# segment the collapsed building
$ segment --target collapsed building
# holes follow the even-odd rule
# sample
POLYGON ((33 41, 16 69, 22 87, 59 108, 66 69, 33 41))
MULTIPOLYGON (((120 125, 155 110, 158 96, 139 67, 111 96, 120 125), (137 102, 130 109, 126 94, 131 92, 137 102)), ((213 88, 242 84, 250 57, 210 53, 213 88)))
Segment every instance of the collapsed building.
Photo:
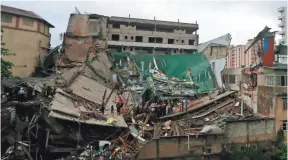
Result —
MULTIPOLYGON (((198 42, 197 32, 191 35, 195 40, 192 46, 183 46, 189 54, 148 54, 137 52, 138 43, 128 42, 135 45, 133 50, 126 53, 123 47, 119 51, 120 41, 117 49, 113 49, 113 35, 107 28, 114 26, 121 30, 126 23, 132 30, 139 25, 139 19, 112 17, 108 18, 104 16, 83 14, 71 14, 66 32, 62 44, 50 51, 39 70, 47 78, 25 79, 18 80, 12 79, 4 80, 2 84, 4 88, 3 93, 10 93, 2 100, 3 111, 1 116, 2 122, 2 142, 7 145, 1 149, 6 158, 25 157, 32 159, 44 158, 53 159, 59 158, 74 159, 95 159, 100 156, 113 159, 129 159, 182 158, 193 155, 197 157, 208 156, 217 156, 224 150, 230 150, 233 143, 239 143, 241 148, 259 134, 264 134, 260 141, 272 140, 275 136, 271 119, 264 119, 256 120, 252 110, 246 104, 242 104, 235 91, 231 91, 223 82, 221 73, 225 65, 225 56, 231 40, 231 35, 227 34, 197 46, 198 42), (114 99, 119 92, 124 96, 125 104, 121 111, 121 115, 109 111, 111 106, 115 105, 114 99), (24 102, 18 101, 15 95, 20 86, 32 90, 32 98, 24 102), (152 109, 157 110, 163 104, 174 104, 170 113, 157 116, 152 109), (233 137, 233 123, 246 130, 233 137), (255 134, 253 127, 259 127, 259 121, 265 121, 265 128, 255 134), (185 111, 181 109, 181 100, 186 100, 188 103, 185 111), (226 149, 219 146, 226 145, 226 149), (101 110, 104 106, 104 115, 101 110), (229 140, 224 142, 224 137, 229 140)), ((185 32, 193 33, 198 30, 198 25, 182 24, 186 26, 185 32), (194 25, 194 30, 190 28, 194 25)), ((182 45, 170 44, 168 39, 167 44, 161 46, 174 49, 182 45)), ((153 23, 165 23, 160 21, 156 22, 146 20, 149 30, 153 23)), ((176 25, 181 28, 181 23, 170 23, 176 25)), ((154 53, 158 47, 152 47, 154 53)), ((174 30, 169 27, 165 29, 170 31, 174 30)))

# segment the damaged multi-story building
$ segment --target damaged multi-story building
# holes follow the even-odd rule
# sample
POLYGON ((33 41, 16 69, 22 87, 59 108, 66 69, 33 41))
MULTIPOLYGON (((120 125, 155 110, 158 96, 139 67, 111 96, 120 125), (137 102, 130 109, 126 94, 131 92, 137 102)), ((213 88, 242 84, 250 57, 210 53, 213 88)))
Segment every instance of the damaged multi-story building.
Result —
MULTIPOLYGON (((270 117, 275 118, 275 132, 278 132, 280 130, 287 132, 287 46, 284 45, 274 46, 275 42, 275 33, 269 32, 270 28, 265 27, 254 39, 250 41, 250 45, 246 47, 246 50, 242 54, 249 54, 249 50, 254 50, 257 46, 257 56, 251 63, 250 67, 248 66, 242 68, 238 65, 239 68, 229 68, 225 69, 222 73, 225 81, 229 86, 231 90, 239 91, 239 97, 244 100, 241 102, 244 103, 251 107, 256 115, 260 117, 270 117)), ((238 57, 243 57, 240 52, 238 57)), ((285 134, 286 139, 287 141, 287 134, 285 134)))
POLYGON ((70 16, 66 34, 66 36, 76 36, 85 37, 91 36, 95 37, 100 36, 106 37, 108 42, 108 47, 111 51, 126 52, 149 53, 175 54, 180 53, 192 53, 197 51, 197 46, 199 42, 199 38, 197 31, 199 27, 197 22, 193 23, 188 23, 174 22, 155 20, 157 19, 152 20, 135 18, 127 17, 114 17, 116 16, 109 17, 101 15, 93 14, 71 14, 70 16))

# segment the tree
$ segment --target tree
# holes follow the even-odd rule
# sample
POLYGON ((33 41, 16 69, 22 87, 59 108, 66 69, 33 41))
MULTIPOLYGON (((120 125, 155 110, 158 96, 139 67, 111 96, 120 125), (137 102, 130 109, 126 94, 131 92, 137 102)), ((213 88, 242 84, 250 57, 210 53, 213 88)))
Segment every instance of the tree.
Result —
MULTIPOLYGON (((11 70, 13 66, 13 63, 9 62, 10 61, 5 61, 3 58, 3 56, 7 56, 12 54, 11 53, 9 49, 5 48, 5 43, 3 43, 3 40, 1 43, 1 79, 10 77, 12 74, 11 70)), ((3 31, 1 27, 1 34, 3 34, 3 31)), ((2 40, 2 36, 1 35, 1 40, 2 40)))
POLYGON ((276 152, 276 156, 281 160, 287 160, 287 144, 284 144, 285 139, 284 132, 283 130, 279 130, 277 133, 276 142, 277 147, 276 152))

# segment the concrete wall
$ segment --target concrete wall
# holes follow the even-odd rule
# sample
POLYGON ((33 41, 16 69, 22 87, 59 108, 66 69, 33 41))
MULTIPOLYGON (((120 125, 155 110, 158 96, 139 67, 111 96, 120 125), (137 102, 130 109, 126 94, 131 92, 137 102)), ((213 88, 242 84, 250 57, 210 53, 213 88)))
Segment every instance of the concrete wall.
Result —
POLYGON ((3 40, 4 43, 6 43, 6 48, 7 48, 15 55, 3 56, 3 59, 11 62, 15 65, 12 69, 12 73, 14 76, 25 77, 29 76, 33 71, 34 73, 35 68, 39 63, 39 58, 42 57, 47 54, 47 49, 44 48, 49 48, 50 42, 50 37, 44 35, 36 32, 32 32, 7 28, 4 27, 3 40))
POLYGON ((268 86, 267 83, 267 76, 274 76, 274 74, 277 76, 287 76, 287 71, 283 70, 274 70, 261 67, 258 71, 257 82, 258 86, 257 109, 259 114, 266 116, 275 116, 275 105, 277 105, 273 103, 274 93, 277 94, 283 93, 286 92, 287 94, 287 86, 275 86, 275 92, 274 90, 274 86, 268 86))
POLYGON ((189 136, 168 137, 164 137, 159 139, 155 139, 145 145, 141 148, 137 157, 137 159, 156 159, 157 157, 162 159, 163 158, 178 158, 186 156, 189 157, 205 155, 205 152, 207 155, 212 154, 216 154, 221 152, 222 148, 223 135, 199 135, 197 138, 194 134, 194 136, 190 135, 192 136, 187 137, 189 136))
MULTIPOLYGON (((282 121, 287 120, 287 109, 285 110, 283 106, 283 102, 286 102, 287 104, 287 97, 277 96, 276 99, 275 116, 275 128, 276 132, 282 129, 282 121)), ((286 139, 285 142, 286 144, 288 141, 287 131, 284 131, 285 138, 286 139)))
MULTIPOLYGON (((192 135, 188 136, 168 137, 162 137, 159 139, 155 139, 142 146, 138 154, 137 159, 155 159, 159 158, 164 159, 179 159, 182 157, 191 157, 195 156, 206 157, 202 155, 211 155, 219 153, 225 148, 231 150, 228 148, 236 147, 237 150, 244 146, 244 147, 249 147, 250 143, 251 145, 260 144, 258 147, 272 148, 272 142, 275 138, 276 134, 275 130, 274 119, 259 119, 257 120, 250 120, 230 121, 226 122, 226 126, 224 130, 224 134, 204 135, 197 135, 199 136, 192 135), (209 154, 208 151, 212 151, 209 154)), ((217 159, 216 157, 211 159, 217 159)))
POLYGON ((229 88, 232 90, 239 91, 240 89, 239 83, 241 80, 241 70, 243 69, 239 68, 227 68, 223 70, 222 75, 224 76, 226 85, 229 85, 229 88), (229 79, 230 77, 228 76, 233 75, 235 76, 235 83, 229 83, 230 80, 229 79))
MULTIPOLYGON (((208 59, 210 60, 214 60, 224 58, 227 56, 228 50, 227 46, 209 46, 211 47, 207 47, 203 52, 208 59)), ((225 66, 225 63, 224 64, 225 66)))
POLYGON ((225 65, 225 58, 220 58, 222 59, 211 60, 209 61, 211 65, 212 70, 215 76, 218 86, 221 87, 223 86, 222 81, 221 73, 224 69, 225 65), (213 68, 213 64, 214 62, 214 66, 213 68))
POLYGON ((258 141, 274 140, 274 139, 276 135, 274 124, 274 119, 264 119, 260 120, 250 120, 234 121, 230 121, 226 122, 226 126, 225 131, 227 139, 227 143, 248 143, 258 141))
POLYGON ((255 93, 250 96, 252 97, 250 97, 247 95, 243 95, 243 97, 242 97, 245 103, 246 104, 251 108, 253 109, 253 113, 256 114, 258 113, 257 108, 257 92, 253 92, 255 93))
MULTIPOLYGON (((89 54, 93 54, 95 53, 90 51, 94 51, 97 49, 102 50, 107 48, 107 40, 105 39, 92 38, 92 36, 86 37, 81 37, 75 38, 74 36, 70 36, 66 35, 65 34, 64 41, 65 46, 70 46, 66 48, 66 53, 67 57, 70 61, 83 62, 86 60, 88 52, 89 51, 89 54), (91 47, 90 50, 89 49, 89 47, 91 47)), ((93 55, 90 56, 93 57, 93 55)))

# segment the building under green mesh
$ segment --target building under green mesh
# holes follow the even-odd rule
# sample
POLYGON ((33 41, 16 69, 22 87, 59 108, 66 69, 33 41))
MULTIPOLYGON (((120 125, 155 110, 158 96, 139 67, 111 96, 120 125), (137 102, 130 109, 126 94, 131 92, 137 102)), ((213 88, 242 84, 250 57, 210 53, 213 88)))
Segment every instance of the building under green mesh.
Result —
POLYGON ((141 54, 132 54, 120 52, 112 52, 112 56, 114 59, 114 63, 120 64, 120 59, 122 65, 119 66, 119 68, 122 68, 126 61, 126 56, 130 56, 132 62, 136 62, 138 74, 139 72, 140 74, 141 62, 144 62, 144 75, 148 75, 149 62, 151 63, 151 67, 154 68, 153 57, 155 57, 156 62, 159 69, 163 72, 169 77, 176 77, 182 80, 188 80, 187 76, 187 69, 192 69, 192 75, 196 84, 199 86, 198 92, 207 92, 213 90, 213 85, 214 77, 209 61, 203 53, 191 54, 164 55, 141 54))

